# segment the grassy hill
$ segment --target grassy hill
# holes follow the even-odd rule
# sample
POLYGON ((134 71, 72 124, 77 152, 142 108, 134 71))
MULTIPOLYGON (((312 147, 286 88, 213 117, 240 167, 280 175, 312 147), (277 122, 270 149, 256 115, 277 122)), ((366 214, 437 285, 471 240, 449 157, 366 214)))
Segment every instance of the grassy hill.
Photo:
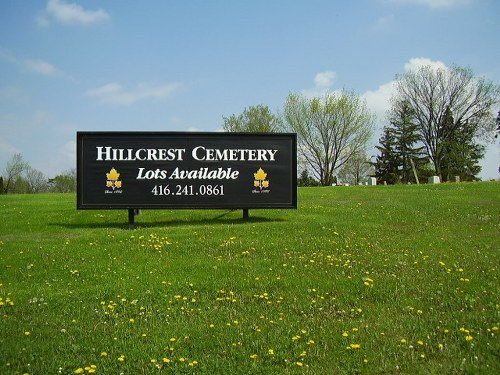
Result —
POLYGON ((242 223, 240 211, 209 210, 145 211, 136 218, 137 230, 127 230, 127 211, 77 211, 74 195, 0 195, 0 374, 68 374, 79 373, 118 374, 188 373, 207 374, 353 374, 500 373, 500 305, 499 262, 500 182, 407 186, 366 186, 299 189, 299 210, 250 210, 250 220, 242 223))

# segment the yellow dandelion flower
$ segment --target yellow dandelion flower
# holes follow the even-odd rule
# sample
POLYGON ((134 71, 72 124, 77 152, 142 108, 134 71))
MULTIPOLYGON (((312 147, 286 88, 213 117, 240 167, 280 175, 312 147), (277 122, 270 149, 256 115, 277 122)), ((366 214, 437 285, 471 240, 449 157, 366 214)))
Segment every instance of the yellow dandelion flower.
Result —
POLYGON ((249 358, 253 359, 256 359, 257 358, 257 354, 253 354, 249 356, 251 357, 249 358))
POLYGON ((348 337, 349 336, 348 332, 343 332, 342 336, 344 337, 348 337))
POLYGON ((303 362, 297 361, 296 364, 297 366, 302 367, 303 366, 303 362))
POLYGON ((169 363, 172 361, 168 358, 165 357, 162 359, 163 363, 169 363))
POLYGON ((105 357, 109 354, 108 353, 104 351, 100 353, 101 357, 105 357))
POLYGON ((84 373, 84 369, 82 368, 76 368, 78 369, 74 370, 74 374, 82 374, 84 373))
POLYGON ((399 341, 403 344, 406 344, 407 342, 407 340, 406 339, 402 339, 399 341))
POLYGON ((469 335, 468 335, 465 337, 466 341, 470 342, 473 341, 473 336, 469 335))

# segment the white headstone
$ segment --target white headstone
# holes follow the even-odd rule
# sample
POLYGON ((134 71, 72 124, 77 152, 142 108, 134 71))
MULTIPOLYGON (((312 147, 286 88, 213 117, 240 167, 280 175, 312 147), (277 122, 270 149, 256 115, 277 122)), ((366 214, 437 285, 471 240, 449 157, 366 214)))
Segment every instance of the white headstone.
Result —
POLYGON ((432 176, 428 178, 428 183, 431 184, 439 184, 440 182, 440 177, 438 176, 432 176))
POLYGON ((374 186, 377 185, 377 182, 375 177, 370 177, 368 180, 368 185, 374 186))

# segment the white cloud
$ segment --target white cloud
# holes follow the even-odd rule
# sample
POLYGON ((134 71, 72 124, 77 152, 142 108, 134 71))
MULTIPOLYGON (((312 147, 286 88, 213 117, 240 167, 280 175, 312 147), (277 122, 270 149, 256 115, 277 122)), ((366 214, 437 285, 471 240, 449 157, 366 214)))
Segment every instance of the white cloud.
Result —
POLYGON ((124 89, 119 83, 109 83, 100 87, 86 91, 86 95, 98 98, 103 103, 119 105, 130 105, 142 100, 153 99, 160 99, 168 97, 172 95, 182 87, 182 85, 177 83, 166 84, 164 85, 154 86, 146 84, 138 84, 134 89, 128 90, 124 89))
POLYGON ((389 0, 389 2, 399 4, 404 4, 402 5, 409 4, 422 5, 427 6, 432 9, 438 9, 449 8, 457 6, 467 5, 473 2, 475 0, 389 0))
MULTIPOLYGON (((393 80, 381 84, 374 90, 369 90, 360 95, 366 102, 369 109, 376 114, 377 122, 383 125, 386 120, 387 111, 390 109, 390 102, 395 90, 395 81, 393 80)), ((314 88, 305 89, 300 92, 307 97, 314 97, 323 95, 326 93, 334 93, 338 91, 333 89, 336 78, 336 72, 330 70, 318 73, 314 77, 314 88)), ((446 64, 438 60, 432 60, 428 58, 420 57, 415 57, 406 62, 403 67, 405 72, 416 69, 422 66, 431 66, 431 68, 449 70, 446 64)))
POLYGON ((375 113, 379 122, 385 120, 386 114, 390 107, 390 101, 392 96, 394 92, 394 85, 395 81, 390 81, 390 82, 380 85, 377 89, 372 91, 370 90, 362 94, 362 98, 364 98, 369 109, 375 113))
POLYGON ((68 3, 61 0, 49 0, 43 13, 38 16, 37 21, 39 25, 44 27, 49 26, 52 19, 63 24, 85 24, 85 25, 108 20, 110 17, 108 13, 103 9, 93 10, 87 10, 75 3, 68 3))
MULTIPOLYGON (((376 114, 377 118, 377 123, 382 127, 386 122, 386 118, 387 112, 390 108, 390 101, 395 89, 395 81, 393 80, 382 84, 376 89, 367 91, 361 95, 366 101, 368 108, 376 114)), ((418 68, 422 66, 430 66, 435 69, 442 69, 446 70, 450 69, 442 62, 429 59, 429 58, 418 57, 416 58, 412 58, 404 64, 404 71, 407 72, 418 68)))
POLYGON ((28 59, 24 61, 24 66, 29 70, 36 73, 48 76, 52 76, 61 75, 62 73, 56 68, 51 64, 45 61, 41 60, 30 60, 28 59))
POLYGON ((336 76, 336 72, 332 71, 327 71, 323 72, 317 73, 314 79, 315 85, 318 88, 329 88, 334 85, 333 84, 335 80, 336 76))
POLYGON ((327 70, 329 71, 320 72, 315 75, 314 80, 314 87, 307 89, 302 90, 302 94, 308 97, 314 97, 323 95, 328 92, 330 92, 336 79, 336 71, 327 70))
POLYGON ((430 59, 421 57, 417 57, 419 58, 411 58, 406 64, 405 62, 404 68, 407 72, 411 70, 416 69, 422 66, 430 66, 435 69, 441 69, 448 70, 448 68, 445 63, 442 62, 438 60, 439 61, 434 61, 430 59))
POLYGON ((26 59, 20 58, 14 55, 11 51, 4 49, 0 48, 0 60, 18 67, 29 71, 33 73, 40 74, 46 76, 57 76, 66 78, 71 80, 75 80, 70 76, 50 63, 46 61, 39 59, 26 59))

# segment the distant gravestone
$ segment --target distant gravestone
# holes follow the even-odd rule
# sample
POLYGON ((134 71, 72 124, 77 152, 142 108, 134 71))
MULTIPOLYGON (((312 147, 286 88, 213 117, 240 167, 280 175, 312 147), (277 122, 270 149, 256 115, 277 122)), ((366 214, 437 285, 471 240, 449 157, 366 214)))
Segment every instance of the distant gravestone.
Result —
POLYGON ((438 176, 432 176, 428 178, 428 183, 431 184, 439 184, 440 182, 440 177, 438 176))
POLYGON ((375 177, 370 177, 368 180, 368 185, 373 186, 377 185, 377 182, 375 177))
POLYGON ((460 176, 454 176, 455 182, 458 183, 460 182, 460 176))

